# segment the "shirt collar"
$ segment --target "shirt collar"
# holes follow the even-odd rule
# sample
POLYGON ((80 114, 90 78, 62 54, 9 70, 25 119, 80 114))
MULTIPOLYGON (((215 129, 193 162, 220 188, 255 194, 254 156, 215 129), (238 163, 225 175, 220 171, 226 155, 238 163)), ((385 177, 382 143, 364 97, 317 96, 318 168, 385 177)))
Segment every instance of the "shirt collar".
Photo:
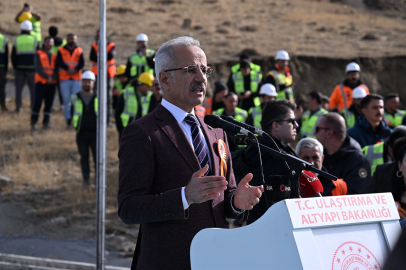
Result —
MULTIPOLYGON (((189 113, 186 112, 182 109, 174 105, 168 101, 167 101, 163 98, 162 97, 161 105, 164 107, 172 114, 179 124, 181 124, 189 113)), ((191 115, 192 113, 195 117, 194 109, 192 109, 191 115)))

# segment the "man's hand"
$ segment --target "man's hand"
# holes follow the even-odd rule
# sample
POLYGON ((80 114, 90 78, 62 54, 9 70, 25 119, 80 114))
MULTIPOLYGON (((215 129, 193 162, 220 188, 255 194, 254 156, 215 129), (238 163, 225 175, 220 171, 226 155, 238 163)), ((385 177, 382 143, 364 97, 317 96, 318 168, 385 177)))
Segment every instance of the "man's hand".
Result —
POLYGON ((190 205, 194 203, 202 203, 206 201, 216 199, 214 198, 220 197, 220 192, 226 190, 228 183, 223 176, 203 176, 207 171, 210 167, 207 165, 193 174, 191 180, 185 188, 185 196, 188 203, 190 205))
POLYGON ((75 73, 76 73, 76 69, 72 68, 68 68, 68 74, 71 75, 75 73))
POLYGON ((241 210, 251 210, 258 203, 264 189, 262 185, 258 187, 250 186, 248 183, 252 180, 253 176, 250 172, 240 182, 234 195, 234 206, 241 210))

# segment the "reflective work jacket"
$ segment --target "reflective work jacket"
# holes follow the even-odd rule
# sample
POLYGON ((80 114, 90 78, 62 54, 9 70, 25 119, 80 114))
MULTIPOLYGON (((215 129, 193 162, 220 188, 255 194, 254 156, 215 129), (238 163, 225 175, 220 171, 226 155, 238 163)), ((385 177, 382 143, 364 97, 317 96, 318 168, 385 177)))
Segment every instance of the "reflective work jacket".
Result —
POLYGON ((315 138, 314 134, 316 125, 319 120, 323 115, 328 113, 324 108, 320 108, 317 112, 310 116, 311 112, 308 110, 303 114, 302 119, 302 123, 300 131, 301 136, 304 137, 311 138, 315 138))
POLYGON ((397 110, 395 114, 394 115, 390 114, 385 111, 384 114, 384 118, 388 125, 392 128, 393 128, 402 124, 402 121, 406 114, 406 111, 402 110, 397 110))
POLYGON ((253 126, 259 129, 261 129, 262 110, 262 108, 261 106, 258 106, 254 107, 249 110, 249 115, 250 113, 253 119, 253 126))
POLYGON ((194 107, 195 113, 200 116, 203 117, 205 116, 206 112, 205 106, 204 108, 202 105, 198 105, 194 107))
POLYGON ((34 63, 34 57, 37 50, 38 45, 38 41, 37 40, 34 36, 27 34, 22 34, 15 39, 14 44, 16 51, 16 68, 33 69, 35 68, 34 63))
POLYGON ((378 144, 365 146, 362 150, 364 154, 368 160, 371 165, 371 175, 373 175, 376 169, 377 165, 383 164, 384 162, 384 155, 383 157, 384 151, 384 143, 376 143, 378 144))
POLYGON ((266 76, 271 76, 274 78, 275 82, 275 87, 277 92, 277 96, 276 99, 287 99, 294 102, 293 86, 293 80, 292 76, 289 71, 291 69, 287 68, 284 68, 286 69, 282 72, 278 70, 274 69, 273 69, 268 72, 266 76), (280 89, 283 84, 284 88, 285 89, 280 89))
MULTIPOLYGON (((107 73, 108 77, 113 78, 116 74, 116 67, 114 58, 108 61, 107 62, 107 73)), ((98 67, 97 62, 92 61, 92 71, 97 77, 98 71, 98 67)), ((113 42, 109 42, 107 46, 107 52, 109 52, 114 48, 115 44, 113 42)), ((95 52, 97 56, 98 50, 98 46, 96 42, 92 44, 92 46, 95 51, 95 52)))
POLYGON ((120 80, 116 80, 115 84, 115 88, 119 90, 121 94, 124 93, 124 89, 130 86, 132 85, 128 82, 127 83, 124 87, 120 80))
POLYGON ((31 21, 32 25, 32 29, 30 33, 33 36, 39 41, 37 42, 41 42, 42 38, 41 33, 41 22, 39 21, 34 17, 32 17, 30 21, 31 21))
MULTIPOLYGON (((238 94, 242 94, 244 93, 246 89, 244 89, 244 78, 240 70, 232 75, 233 81, 234 81, 235 91, 238 94)), ((251 82, 250 85, 250 89, 252 93, 256 93, 258 90, 258 84, 261 82, 262 78, 262 74, 251 69, 250 74, 250 78, 251 82)), ((253 99, 255 107, 260 105, 260 101, 259 97, 255 97, 253 99)), ((239 105, 241 108, 242 102, 242 101, 241 100, 239 105)))
MULTIPOLYGON (((120 116, 122 123, 123 127, 125 127, 131 122, 135 120, 139 109, 139 103, 137 95, 135 91, 134 87, 130 86, 130 87, 125 88, 123 93, 124 103, 124 109, 120 116)), ((152 92, 147 92, 149 93, 145 96, 141 97, 140 101, 141 105, 141 117, 146 115, 148 114, 151 98, 153 94, 152 92)))
POLYGON ((8 55, 5 55, 6 50, 5 50, 8 43, 8 40, 4 35, 0 34, 0 67, 5 67, 6 60, 6 56, 8 59, 8 55))
MULTIPOLYGON (((42 66, 45 73, 51 76, 54 74, 56 65, 56 59, 57 59, 56 55, 52 54, 51 55, 51 62, 49 62, 48 54, 44 51, 42 50, 38 50, 37 53, 38 53, 41 65, 42 66)), ((47 78, 42 77, 39 73, 35 73, 35 83, 38 83, 47 84, 47 78)), ((55 79, 52 83, 53 84, 57 83, 55 79)))
MULTIPOLYGON (((131 66, 130 75, 133 79, 133 77, 137 77, 143 72, 147 72, 153 74, 153 69, 149 67, 147 61, 146 56, 142 55, 141 57, 137 52, 134 52, 130 57, 131 66), (144 71, 142 71, 142 67, 144 67, 144 71)), ((150 57, 154 55, 155 51, 147 48, 146 52, 148 57, 150 57)))
MULTIPOLYGON (((74 111, 73 112, 72 124, 76 129, 78 133, 80 131, 83 113, 83 103, 81 99, 79 98, 77 94, 75 94, 71 96, 71 100, 73 107, 74 111)), ((94 108, 96 116, 97 116, 98 101, 97 97, 95 97, 94 102, 94 108)))
MULTIPOLYGON (((78 47, 76 47, 72 54, 66 49, 62 47, 58 50, 61 54, 63 62, 70 68, 74 68, 79 64, 80 58, 80 57, 83 52, 82 48, 78 47)), ((59 71, 59 80, 68 80, 70 79, 80 81, 81 79, 82 73, 81 71, 77 71, 77 72, 71 75, 68 74, 68 71, 60 68, 59 71)))
POLYGON ((51 50, 52 50, 52 53, 56 55, 58 54, 58 52, 59 48, 64 47, 67 43, 68 42, 64 39, 63 38, 62 44, 58 46, 56 46, 54 45, 51 50))
MULTIPOLYGON (((251 63, 250 64, 250 69, 256 72, 261 72, 261 67, 258 65, 251 63)), ((240 65, 239 63, 231 67, 231 69, 232 73, 236 73, 236 72, 240 71, 240 65)))
MULTIPOLYGON (((247 111, 244 110, 240 108, 236 107, 235 109, 234 116, 235 119, 240 122, 245 123, 246 119, 248 115, 247 111)), ((213 115, 221 115, 223 114, 225 109, 223 108, 222 108, 213 112, 213 115)))
MULTIPOLYGON (((343 84, 339 84, 334 88, 333 92, 330 97, 329 109, 336 109, 339 111, 344 110, 342 109, 347 109, 351 106, 353 102, 352 93, 353 89, 343 84)), ((357 86, 365 88, 367 95, 369 94, 369 90, 365 85, 361 84, 357 86)))
POLYGON ((355 114, 347 109, 344 109, 340 111, 340 113, 344 118, 346 122, 347 130, 350 128, 352 128, 355 124, 356 119, 355 114))

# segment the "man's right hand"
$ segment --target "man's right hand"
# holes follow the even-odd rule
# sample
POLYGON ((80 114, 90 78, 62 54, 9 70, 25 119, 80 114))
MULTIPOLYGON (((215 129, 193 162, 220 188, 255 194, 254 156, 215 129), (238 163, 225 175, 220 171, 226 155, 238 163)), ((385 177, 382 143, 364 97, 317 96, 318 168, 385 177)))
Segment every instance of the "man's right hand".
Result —
POLYGON ((220 197, 220 192, 226 190, 228 182, 226 180, 223 176, 204 176, 204 175, 210 167, 207 165, 193 174, 191 179, 189 183, 185 188, 185 196, 188 204, 190 205, 194 203, 202 203, 206 201, 216 199, 214 198, 220 197))

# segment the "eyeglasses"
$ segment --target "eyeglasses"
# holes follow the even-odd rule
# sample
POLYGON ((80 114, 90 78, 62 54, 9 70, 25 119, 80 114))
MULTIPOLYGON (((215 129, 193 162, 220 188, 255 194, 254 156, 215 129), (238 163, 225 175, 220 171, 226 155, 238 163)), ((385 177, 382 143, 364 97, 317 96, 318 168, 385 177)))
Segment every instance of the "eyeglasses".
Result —
MULTIPOLYGON (((180 68, 164 70, 165 72, 172 71, 180 70, 184 69, 186 70, 188 75, 192 77, 194 77, 197 73, 199 69, 200 68, 195 65, 188 65, 188 66, 180 68)), ((213 70, 211 67, 207 66, 201 66, 200 69, 204 76, 205 74, 206 78, 208 78, 210 77, 213 71, 213 70)))
POLYGON ((315 129, 315 133, 317 133, 321 130, 329 130, 332 128, 328 128, 316 126, 315 129))
POLYGON ((274 122, 288 122, 288 124, 294 125, 295 122, 296 124, 297 120, 298 119, 292 118, 289 119, 276 121, 274 122))

